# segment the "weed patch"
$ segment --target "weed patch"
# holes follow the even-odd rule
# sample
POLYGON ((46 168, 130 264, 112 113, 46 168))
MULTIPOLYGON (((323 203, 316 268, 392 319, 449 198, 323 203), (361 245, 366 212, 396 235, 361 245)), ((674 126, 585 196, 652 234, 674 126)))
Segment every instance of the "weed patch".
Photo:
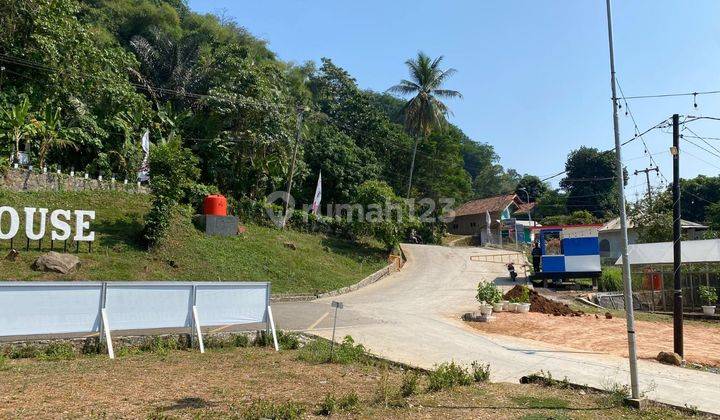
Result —
POLYGON ((379 405, 386 408, 392 407, 393 408, 400 408, 407 407, 408 405, 407 401, 403 398, 401 389, 398 389, 391 384, 388 377, 387 370, 384 370, 376 388, 374 402, 379 405))
POLYGON ((314 364, 327 363, 333 362, 343 364, 367 362, 369 361, 365 348, 361 345, 355 345, 354 341, 351 336, 346 336, 341 344, 335 345, 333 354, 331 354, 331 343, 325 340, 315 340, 308 343, 299 350, 298 357, 299 360, 314 364))
POLYGON ((145 352, 156 353, 160 355, 167 355, 168 352, 172 350, 177 350, 181 348, 181 346, 178 339, 174 337, 152 337, 147 340, 140 345, 139 350, 145 352))
POLYGON ((490 378, 490 368, 489 364, 484 364, 474 361, 471 365, 472 374, 474 382, 488 382, 490 378))
POLYGON ((607 396, 608 402, 614 406, 618 407, 623 405, 626 399, 630 397, 630 390, 627 385, 616 383, 618 382, 614 382, 609 384, 604 385, 604 389, 608 394, 607 396))
POLYGON ((360 400, 358 396, 354 391, 342 397, 338 398, 331 395, 326 395, 318 410, 316 410, 315 414, 323 416, 329 416, 339 412, 355 413, 359 410, 360 400))
POLYGON ((249 420, 269 419, 288 420, 298 419, 303 415, 306 410, 305 406, 302 404, 290 401, 279 404, 267 401, 259 401, 250 405, 245 411, 242 417, 249 420))
POLYGON ((474 379, 467 369, 457 364, 454 361, 449 363, 444 363, 437 366, 435 370, 430 373, 428 377, 428 391, 434 392, 453 387, 470 385, 474 379))
POLYGON ((408 397, 413 395, 417 393, 418 389, 418 382, 419 376, 416 372, 412 371, 407 371, 403 376, 402 383, 400 389, 400 393, 402 397, 408 397))
POLYGON ((39 358, 45 360, 67 360, 75 358, 76 355, 74 347, 69 343, 63 342, 59 342, 57 343, 52 343, 46 347, 43 353, 39 355, 39 358))
POLYGON ((574 387, 569 382, 566 376, 563 380, 554 379, 551 373, 542 370, 538 373, 535 373, 522 378, 520 382, 524 384, 532 383, 535 384, 539 384, 544 386, 553 387, 561 389, 566 389, 574 387))
POLYGON ((9 357, 13 359, 34 358, 37 357, 42 353, 38 347, 31 345, 26 346, 22 346, 14 347, 10 350, 9 357))

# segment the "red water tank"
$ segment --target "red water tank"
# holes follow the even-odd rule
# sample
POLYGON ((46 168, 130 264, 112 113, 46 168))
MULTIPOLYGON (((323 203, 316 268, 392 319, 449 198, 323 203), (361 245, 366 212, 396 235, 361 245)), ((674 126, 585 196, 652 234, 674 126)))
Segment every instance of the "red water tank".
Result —
POLYGON ((203 204, 203 213, 206 215, 227 216, 227 199, 222 195, 214 195, 216 194, 205 197, 203 204))

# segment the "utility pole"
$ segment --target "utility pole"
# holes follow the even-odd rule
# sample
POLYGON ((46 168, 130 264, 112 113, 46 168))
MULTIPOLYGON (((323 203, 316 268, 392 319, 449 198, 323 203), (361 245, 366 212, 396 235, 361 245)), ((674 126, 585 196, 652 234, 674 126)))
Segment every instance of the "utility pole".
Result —
MULTIPOLYGON (((528 190, 525 188, 520 188, 520 190, 525 192, 526 193, 527 201, 528 205, 530 202, 530 198, 528 190)), ((531 210, 529 208, 528 213, 528 221, 531 222, 532 222, 531 214, 531 210)))
POLYGON ((614 134, 617 176, 621 229, 621 252, 623 264, 623 272, 624 294, 629 354, 629 361, 631 385, 631 397, 636 400, 640 397, 639 389, 634 318, 634 313, 630 267, 628 256, 628 240, 626 206, 624 192, 624 172, 622 164, 622 155, 620 139, 615 73, 611 4, 611 0, 606 0, 609 51, 613 113, 614 134))
POLYGON ((673 159, 673 185, 672 189, 673 195, 673 246, 674 256, 673 260, 674 276, 674 293, 673 316, 674 348, 674 352, 684 358, 683 331, 683 304, 681 274, 681 217, 679 173, 680 161, 679 163, 680 153, 679 115, 675 113, 672 117, 673 131, 673 145, 671 152, 673 159))
POLYGON ((301 138, 303 114, 304 108, 299 106, 297 109, 297 116, 296 139, 293 150, 289 175, 287 185, 284 203, 283 205, 284 209, 283 213, 284 217, 282 223, 282 227, 284 228, 289 216, 288 211, 289 203, 293 181, 294 174, 296 163, 296 158, 301 138))
POLYGON ((655 167, 646 168, 642 170, 635 170, 633 174, 637 176, 640 173, 645 173, 646 177, 647 187, 648 198, 651 203, 652 201, 652 194, 650 182, 649 175, 650 172, 654 171, 659 174, 659 169, 657 166, 655 167))
POLYGON ((412 183, 413 175, 415 164, 416 155, 419 139, 420 138, 416 135, 414 139, 414 144, 411 162, 410 172, 409 174, 407 192, 406 198, 408 199, 410 198, 412 183))

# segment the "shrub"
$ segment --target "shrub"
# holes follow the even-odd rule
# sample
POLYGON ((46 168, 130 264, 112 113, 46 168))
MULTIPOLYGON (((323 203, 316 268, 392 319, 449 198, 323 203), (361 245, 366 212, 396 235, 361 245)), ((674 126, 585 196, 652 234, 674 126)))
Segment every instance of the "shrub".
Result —
POLYGON ((630 389, 628 385, 620 384, 616 382, 612 382, 612 383, 604 385, 604 389, 608 394, 607 398, 610 404, 614 406, 619 406, 623 405, 626 399, 630 397, 630 389))
POLYGON ((0 354, 0 371, 9 370, 10 368, 9 364, 8 363, 8 358, 6 355, 2 354, 0 354))
POLYGON ((9 171, 10 165, 10 160, 3 156, 4 157, 0 157, 0 177, 2 177, 6 176, 9 171))
POLYGON ((255 337, 253 341, 253 346, 258 347, 266 347, 274 345, 272 334, 268 333, 264 330, 260 330, 256 332, 255 337))
POLYGON ((329 416, 340 411, 349 412, 357 412, 360 402, 358 395, 354 392, 351 392, 342 397, 336 398, 331 395, 327 394, 315 414, 325 416, 329 416))
POLYGON ((428 375, 428 390, 433 392, 456 386, 465 386, 471 384, 473 381, 473 377, 469 374, 467 369, 453 362, 449 363, 444 363, 436 367, 437 368, 428 375))
POLYGON ((490 377, 490 368, 489 364, 484 364, 474 361, 471 365, 472 375, 475 382, 485 382, 489 381, 490 377))
POLYGON ((375 390, 375 398, 374 396, 375 403, 387 408, 388 407, 393 407, 400 408, 405 407, 408 405, 406 400, 402 397, 402 390, 396 388, 391 385, 389 381, 387 371, 384 370, 375 390))
POLYGON ((511 302, 516 303, 528 303, 530 300, 530 292, 529 288, 524 286, 520 286, 521 290, 521 294, 517 296, 510 299, 511 302))
POLYGON ((718 296, 717 291, 714 287, 706 286, 699 286, 699 293, 700 299, 708 305, 715 305, 718 300, 718 296))
POLYGON ((233 341, 233 345, 236 347, 248 347, 250 343, 249 337, 243 334, 237 334, 239 335, 234 335, 232 339, 233 341))
POLYGON ((42 354, 39 357, 44 360, 67 360, 72 359, 76 356, 74 347, 70 343, 62 342, 52 343, 46 347, 42 354))
POLYGON ((413 395, 417 393, 418 387, 418 374, 413 371, 407 371, 403 376, 402 383, 400 389, 400 393, 402 397, 408 397, 413 395))
POLYGON ((334 358, 336 362, 343 364, 347 364, 366 360, 366 349, 361 344, 355 345, 352 337, 348 335, 344 337, 343 341, 339 346, 335 346, 334 358))
POLYGON ((279 404, 267 401, 258 401, 251 404, 245 411, 243 417, 247 419, 276 419, 289 420, 301 418, 306 409, 302 404, 290 401, 279 404))
POLYGON ((165 143, 157 145, 151 148, 149 163, 151 180, 150 188, 154 197, 152 207, 145 220, 145 226, 141 238, 143 242, 150 247, 158 244, 166 235, 170 225, 172 209, 177 203, 188 203, 193 190, 197 187, 196 181, 200 174, 198 166, 198 159, 190 149, 182 147, 179 139, 175 138, 165 143))
POLYGON ((294 350, 299 348, 300 344, 299 338, 296 334, 283 332, 284 331, 278 331, 278 340, 280 348, 286 350, 294 350))
POLYGON ((614 291, 621 291, 624 289, 623 287, 622 270, 616 267, 603 267, 601 276, 598 280, 598 290, 607 292, 614 291))
POLYGON ((316 340, 308 343, 298 351, 298 360, 316 364, 333 362, 343 364, 366 362, 368 358, 364 346, 360 345, 355 345, 351 336, 346 336, 341 344, 334 346, 334 355, 331 356, 330 342, 325 340, 316 340))
POLYGON ((215 336, 205 336, 204 339, 204 347, 207 349, 224 349, 236 347, 232 338, 223 338, 215 336))
POLYGON ((501 301, 503 296, 501 291, 496 287, 494 283, 488 282, 480 282, 478 285, 478 289, 477 293, 476 298, 479 302, 496 303, 501 301))
POLYGON ((153 337, 146 340, 139 347, 140 351, 156 353, 163 355, 167 354, 168 350, 176 350, 180 348, 180 345, 178 339, 171 337, 153 337))
POLYGON ((42 353, 37 347, 32 345, 27 346, 21 346, 12 348, 9 355, 10 359, 33 358, 37 357, 42 353))

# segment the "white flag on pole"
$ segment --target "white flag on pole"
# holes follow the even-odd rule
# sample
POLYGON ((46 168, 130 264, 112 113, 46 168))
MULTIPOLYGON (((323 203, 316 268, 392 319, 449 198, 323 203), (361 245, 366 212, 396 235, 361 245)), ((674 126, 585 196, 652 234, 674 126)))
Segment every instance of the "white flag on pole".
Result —
POLYGON ((314 198, 311 209, 311 213, 317 215, 320 206, 322 194, 322 187, 321 183, 322 183, 321 177, 322 175, 320 171, 319 175, 315 193, 314 198))
POLYGON ((137 175, 139 182, 144 182, 149 180, 149 155, 150 145, 149 134, 149 130, 146 130, 143 136, 141 141, 141 145, 144 155, 142 163, 137 175))

